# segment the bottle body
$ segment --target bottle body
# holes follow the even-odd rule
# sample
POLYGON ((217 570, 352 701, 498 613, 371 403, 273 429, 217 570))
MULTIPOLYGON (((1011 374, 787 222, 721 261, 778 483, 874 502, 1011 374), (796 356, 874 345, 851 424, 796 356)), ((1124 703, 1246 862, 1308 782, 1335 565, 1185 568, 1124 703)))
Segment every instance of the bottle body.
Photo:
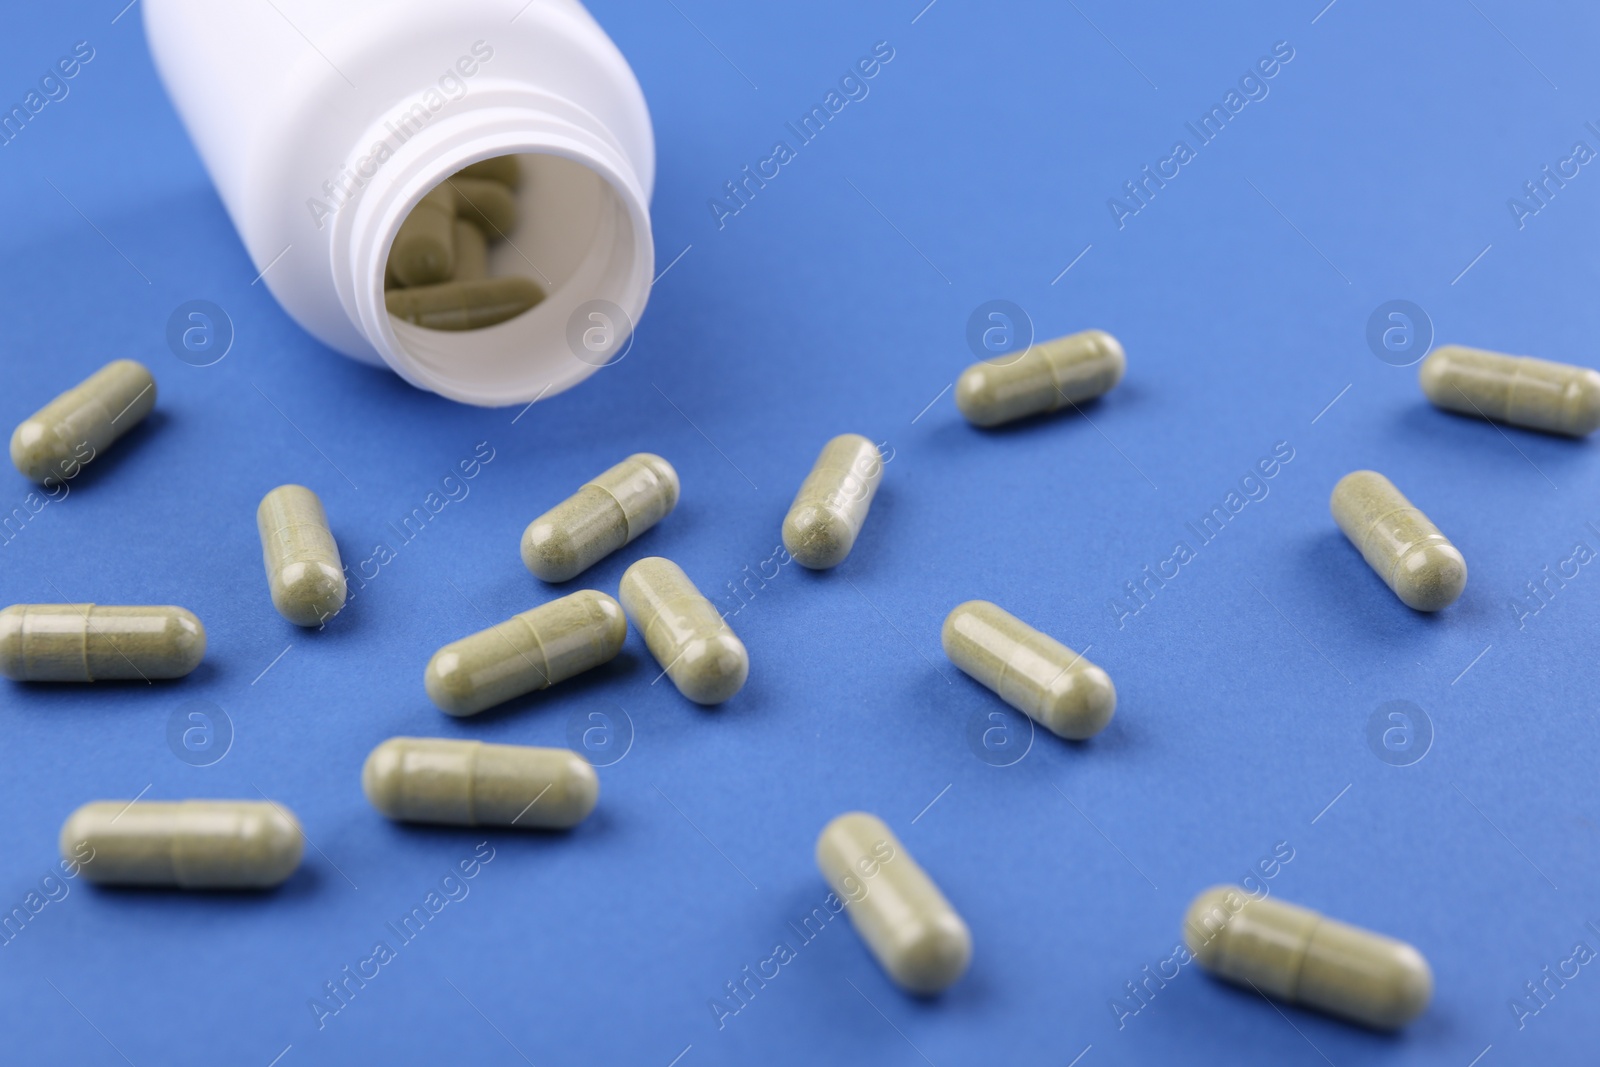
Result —
POLYGON ((264 282, 294 319, 325 344, 353 358, 389 366, 412 384, 464 402, 497 407, 552 396, 589 376, 620 350, 644 306, 654 269, 648 206, 654 175, 654 146, 644 99, 626 61, 577 0, 535 0, 514 19, 488 0, 441 5, 423 0, 282 0, 276 5, 218 5, 199 0, 159 0, 142 8, 158 69, 264 282), (520 224, 494 252, 500 273, 528 276, 547 296, 538 306, 512 320, 478 330, 434 331, 390 316, 384 302, 385 266, 394 238, 413 207, 445 180, 471 163, 517 155, 527 178, 518 191, 520 224))

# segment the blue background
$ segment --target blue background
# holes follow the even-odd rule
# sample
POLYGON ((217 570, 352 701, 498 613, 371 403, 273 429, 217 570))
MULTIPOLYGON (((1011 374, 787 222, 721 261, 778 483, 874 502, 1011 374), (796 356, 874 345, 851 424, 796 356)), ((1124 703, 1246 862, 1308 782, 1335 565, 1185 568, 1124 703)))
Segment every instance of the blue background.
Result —
MULTIPOLYGON (((239 896, 96 890, 79 879, 0 949, 0 1021, 9 1060, 84 1063, 856 1063, 1579 1063, 1600 1035, 1600 975, 1589 965, 1520 1023, 1511 1000, 1600 934, 1595 661, 1600 579, 1587 566, 1521 619, 1514 600, 1600 534, 1597 447, 1439 413, 1367 341, 1368 316, 1389 299, 1422 306, 1438 339, 1594 365, 1600 179, 1586 166, 1521 228, 1506 203, 1600 121, 1595 14, 1572 4, 1303 2, 1212 5, 825 3, 776 10, 723 0, 595 4, 643 83, 657 128, 656 242, 662 277, 627 358, 528 413, 459 407, 329 352, 297 328, 263 289, 154 75, 137 15, 114 1, 12 11, 0 44, 0 98, 10 105, 82 38, 96 58, 0 155, 3 418, 8 427, 112 357, 143 359, 159 379, 158 411, 0 547, 0 602, 182 603, 209 627, 206 663, 180 683, 0 687, 6 733, 0 905, 16 908, 54 864, 61 820, 91 798, 272 797, 296 811, 315 847, 280 891, 239 896), (682 474, 682 504, 661 526, 571 584, 611 591, 633 558, 669 555, 723 608, 752 653, 748 687, 718 710, 688 704, 658 674, 636 633, 610 666, 468 722, 445 718, 425 698, 421 670, 436 647, 552 596, 517 560, 525 523, 633 450, 661 452, 682 474), (1277 850, 1293 854, 1265 884, 1274 894, 1415 943, 1437 975, 1433 1006, 1400 1036, 1376 1035, 1212 981, 1189 966, 1140 1005, 1124 987, 1172 955, 1185 906, 1201 888, 1246 877, 1277 850), (902 996, 838 919, 720 1026, 709 1004, 826 895, 811 850, 827 819, 855 807, 883 816, 970 922, 977 951, 969 974, 935 1002, 902 996), (358 785, 365 753, 396 733, 552 745, 603 722, 590 738, 603 769, 600 808, 567 836, 403 827, 371 811, 358 785), (1042 338, 1098 325, 1126 344, 1128 378, 1082 416, 981 433, 960 420, 946 388, 969 362, 968 317, 992 298, 1020 304, 1042 338), (995 600, 1105 666, 1120 691, 1116 720, 1090 743, 1034 736, 941 655, 938 627, 951 606, 974 596, 995 600), (265 490, 294 480, 319 491, 352 570, 482 441, 495 457, 320 633, 294 629, 270 610, 252 514, 265 490), (1433 618, 1404 609, 1340 536, 1325 503, 1336 478, 1359 466, 1383 469, 1455 540, 1472 567, 1464 598, 1433 618), (855 553, 831 574, 784 567, 741 608, 728 587, 772 557, 787 504, 826 437, 851 430, 885 442, 894 455, 855 553), (720 230, 708 202, 881 40, 895 52, 869 89, 720 230), (1121 230, 1106 203, 1282 40, 1295 58, 1121 230), (309 1003, 486 839, 494 860, 320 1030, 309 1003), (237 335, 226 359, 197 369, 168 350, 167 317, 193 298, 224 307, 237 335), (224 759, 199 769, 174 757, 167 723, 196 699, 223 709, 235 733, 224 759), (1186 531, 1281 441, 1294 456, 1211 544, 1186 531), (1108 605, 1183 538, 1197 557, 1131 618, 1108 605), (1410 767, 1381 760, 1368 723, 1391 700, 1415 703, 1410 767)), ((21 506, 31 487, 7 472, 0 505, 21 506)))

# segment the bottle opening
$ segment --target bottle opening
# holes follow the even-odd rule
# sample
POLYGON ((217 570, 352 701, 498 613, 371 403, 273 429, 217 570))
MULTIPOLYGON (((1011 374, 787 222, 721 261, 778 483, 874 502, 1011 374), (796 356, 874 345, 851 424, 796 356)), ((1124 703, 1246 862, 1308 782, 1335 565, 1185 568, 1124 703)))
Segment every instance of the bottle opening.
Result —
POLYGON ((377 344, 388 362, 415 384, 460 401, 488 406, 526 403, 558 394, 626 354, 635 321, 648 293, 653 256, 647 216, 605 176, 583 162, 552 153, 532 152, 487 158, 455 171, 419 198, 399 219, 383 244, 376 268, 383 322, 377 344), (437 243, 453 231, 452 252, 438 262, 437 243))

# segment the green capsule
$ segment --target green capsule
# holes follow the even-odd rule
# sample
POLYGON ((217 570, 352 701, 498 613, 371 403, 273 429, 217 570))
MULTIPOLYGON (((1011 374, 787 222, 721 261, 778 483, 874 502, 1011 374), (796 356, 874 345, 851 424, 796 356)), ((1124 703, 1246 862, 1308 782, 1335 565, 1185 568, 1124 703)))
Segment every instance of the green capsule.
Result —
POLYGON ((589 763, 572 750, 433 738, 395 737, 373 749, 364 766, 361 785, 371 805, 389 818, 402 821, 470 826, 487 825, 523 828, 568 829, 583 821, 595 807, 599 791, 598 777, 589 763))
POLYGON ((1119 383, 1127 365, 1121 344, 1111 335, 1101 330, 1090 330, 1033 345, 1022 353, 968 366, 957 381, 954 400, 966 420, 981 427, 995 426, 1035 414, 1048 413, 1098 397, 1119 383))
POLYGON ((441 710, 456 717, 469 716, 506 701, 549 686, 612 660, 620 651, 626 636, 626 620, 616 600, 596 590, 582 590, 522 613, 506 621, 438 649, 425 670, 425 686, 430 697, 441 710))
POLYGON ((1094 399, 1119 383, 1128 363, 1116 338, 1103 330, 1087 330, 1030 347, 1023 352, 968 366, 955 384, 955 405, 973 426, 994 426, 1094 399))
POLYGON ((1418 611, 1439 611, 1459 598, 1467 582, 1467 567, 1461 552, 1384 475, 1366 470, 1349 473, 1336 484, 1329 502, 1334 519, 1351 543, 1360 551, 1368 564, 1406 605, 1418 611))
POLYGON ((1447 344, 1434 350, 1419 368, 1419 381, 1426 396, 1437 407, 1538 430, 1581 437, 1600 427, 1600 373, 1583 367, 1447 344))
POLYGON ((1432 996, 1433 974, 1421 953, 1406 943, 1326 918, 1316 912, 1270 898, 1256 897, 1232 886, 1216 886, 1198 895, 1183 922, 1187 947, 1202 967, 1219 977, 1276 998, 1332 1014, 1381 1031, 1400 1028, 1424 1012, 1432 996))
POLYGON ((961 669, 1010 704, 1061 737, 1081 741, 1097 734, 1110 722, 1116 707, 1116 691, 1106 672, 1066 646, 1016 618, 993 603, 977 600, 958 605, 945 620, 940 637, 947 656, 961 669))
POLYGON ((186 676, 200 664, 206 648, 206 629, 189 610, 172 606, 109 606, 90 604, 17 604, 0 611, 0 674, 18 681, 57 681, 80 682, 171 679, 186 676))
POLYGON ((521 556, 528 569, 539 578, 554 583, 569 580, 653 527, 673 510, 679 498, 680 485, 676 470, 661 456, 637 452, 582 486, 578 492, 534 520, 525 530, 521 544, 521 556))
POLYGON ((387 268, 403 286, 420 286, 446 282, 452 278, 455 267, 453 226, 456 216, 456 195, 448 185, 441 185, 431 191, 413 208, 396 233, 390 252, 387 268))
POLYGON ((520 159, 512 154, 486 159, 470 165, 457 172, 456 178, 484 179, 499 182, 513 189, 520 187, 523 175, 520 159))
POLYGON ((683 696, 702 705, 716 705, 733 697, 746 681, 749 668, 748 651, 717 611, 676 564, 660 556, 638 560, 623 573, 618 594, 630 620, 644 637, 650 652, 683 696))
POLYGON ((85 877, 98 884, 173 887, 187 889, 265 889, 281 884, 296 870, 303 852, 303 834, 295 817, 282 807, 269 802, 192 800, 180 802, 95 801, 78 808, 62 826, 58 843, 64 861, 79 866, 85 877))
POLYGON ((518 212, 515 197, 507 186, 497 181, 460 177, 450 179, 449 184, 456 195, 456 211, 458 218, 480 229, 488 240, 503 239, 516 228, 518 212))
POLYGON ((543 290, 527 277, 511 275, 472 281, 452 282, 388 290, 385 295, 386 307, 390 314, 402 320, 425 328, 444 331, 472 330, 495 325, 513 318, 531 309, 543 299, 543 290))
POLYGON ((851 918, 852 924, 889 976, 907 992, 922 995, 938 994, 955 982, 966 970, 973 952, 970 931, 959 914, 882 820, 863 812, 850 812, 833 819, 820 834, 814 850, 818 867, 851 918))
POLYGON ((283 485, 266 494, 257 509, 258 528, 272 602, 283 618, 299 626, 318 626, 341 610, 347 597, 347 584, 337 547, 320 500, 313 491, 298 485, 283 485))
POLYGON ((42 485, 74 478, 79 470, 146 417, 155 406, 156 385, 148 369, 137 361, 122 359, 107 364, 84 381, 56 397, 42 409, 16 427, 10 441, 11 459, 19 473, 42 485))
POLYGON ((458 217, 453 224, 456 266, 453 280, 459 282, 480 280, 488 277, 487 241, 481 230, 458 217))
POLYGON ((876 445, 859 434, 843 434, 828 441, 796 495, 782 526, 782 540, 791 557, 810 569, 829 569, 843 562, 853 547, 883 474, 883 460, 876 445))

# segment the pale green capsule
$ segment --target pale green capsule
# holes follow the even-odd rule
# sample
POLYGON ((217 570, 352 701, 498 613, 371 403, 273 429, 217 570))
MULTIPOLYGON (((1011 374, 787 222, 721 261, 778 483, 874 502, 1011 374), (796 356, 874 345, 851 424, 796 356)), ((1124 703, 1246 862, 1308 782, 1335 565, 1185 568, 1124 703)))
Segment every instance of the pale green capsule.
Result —
POLYGON ((621 577, 619 596, 625 609, 652 654, 682 695, 698 704, 711 705, 727 701, 740 690, 748 677, 749 663, 747 649, 715 609, 676 563, 661 557, 649 557, 633 563, 621 577))
POLYGON ((1600 427, 1600 373, 1583 367, 1447 344, 1436 349, 1420 365, 1419 379, 1423 392, 1434 405, 1445 409, 1543 431, 1582 437, 1600 427))
POLYGON ((612 660, 620 651, 626 636, 626 620, 616 600, 596 590, 582 590, 522 613, 506 621, 438 649, 425 670, 425 685, 431 699, 442 710, 457 717, 473 715, 503 702, 546 687, 612 660))
POLYGON ((883 474, 883 460, 876 445, 862 435, 846 434, 832 438, 824 447, 813 468, 798 491, 782 526, 782 540, 791 557, 810 569, 827 569, 838 565, 848 556, 863 524, 883 474))
POLYGON ((390 289, 385 292, 386 310, 398 319, 429 329, 444 331, 474 330, 499 324, 530 310, 544 298, 543 292, 535 282, 523 276, 510 275, 492 278, 390 289))
POLYGON ((1234 886, 1216 886, 1201 893, 1192 904, 1183 923, 1187 947, 1201 966, 1219 977, 1270 996, 1332 1014, 1375 1029, 1392 1030, 1403 1026, 1425 1011, 1433 991, 1432 972, 1423 956, 1407 943, 1326 918, 1314 911, 1273 899, 1255 897, 1234 886))
POLYGON ((1373 471, 1355 471, 1338 481, 1330 497, 1330 508, 1337 524, 1370 566, 1406 605, 1418 611, 1438 611, 1457 600, 1467 582, 1467 567, 1461 552, 1385 476, 1373 471))
POLYGON ((16 427, 10 441, 11 460, 19 472, 34 482, 49 484, 71 479, 88 463, 149 415, 156 401, 156 385, 148 369, 136 361, 123 359, 109 363, 76 386, 63 393, 16 427))
POLYGON ((816 842, 816 861, 826 881, 843 902, 854 927, 888 975, 906 991, 926 996, 944 991, 964 973, 971 959, 972 947, 970 931, 959 914, 882 820, 863 812, 850 812, 837 817, 826 826, 816 842))
POLYGON ((318 626, 342 610, 347 594, 347 584, 337 547, 319 498, 309 489, 296 485, 283 485, 269 492, 258 506, 258 528, 272 603, 284 618, 299 626, 318 626))
POLYGON ((488 277, 487 242, 481 230, 469 223, 458 218, 453 224, 456 264, 453 280, 458 282, 480 280, 488 277))
POLYGON ((0 611, 0 673, 14 680, 88 682, 115 680, 157 680, 183 677, 199 666, 206 648, 206 629, 189 610, 172 606, 110 606, 90 604, 18 604, 0 611))
POLYGON ((1101 330, 1089 330, 1030 346, 1024 353, 975 364, 965 370, 956 383, 955 402, 968 422, 988 428, 1031 415, 1051 412, 1098 397, 1119 383, 1127 363, 1121 344, 1111 335, 1101 330))
POLYGON ((519 188, 522 178, 522 169, 520 159, 512 154, 486 159, 470 165, 457 172, 456 178, 486 179, 499 182, 513 189, 519 188))
POLYGON ((418 286, 446 282, 452 277, 455 266, 453 226, 456 216, 456 195, 448 185, 441 185, 428 193, 411 211, 401 225, 394 238, 386 268, 404 286, 418 286))
POLYGON ((193 800, 178 802, 95 801, 78 808, 62 826, 58 843, 63 860, 80 866, 85 877, 98 884, 173 887, 188 889, 260 889, 279 885, 296 870, 303 852, 303 835, 297 820, 285 809, 271 802, 193 800))
POLYGON ((1022 712, 1060 736, 1075 740, 1088 739, 1106 728, 1116 709, 1116 691, 1106 672, 1066 646, 987 601, 975 600, 958 605, 946 618, 941 635, 944 652, 958 667, 1022 712))
POLYGON ((362 787, 371 805, 394 820, 469 826, 487 825, 523 828, 568 829, 583 821, 595 807, 599 791, 598 777, 589 763, 572 750, 435 738, 395 737, 373 749, 363 768, 362 787))
POLYGON ((552 583, 569 580, 653 527, 674 509, 679 498, 680 484, 676 470, 661 456, 637 452, 582 486, 578 492, 534 520, 525 530, 521 543, 521 556, 528 569, 539 578, 552 583))
POLYGON ((515 229, 518 215, 515 197, 507 186, 497 181, 463 177, 449 179, 449 185, 456 196, 456 210, 458 218, 480 229, 488 240, 503 239, 515 229))

